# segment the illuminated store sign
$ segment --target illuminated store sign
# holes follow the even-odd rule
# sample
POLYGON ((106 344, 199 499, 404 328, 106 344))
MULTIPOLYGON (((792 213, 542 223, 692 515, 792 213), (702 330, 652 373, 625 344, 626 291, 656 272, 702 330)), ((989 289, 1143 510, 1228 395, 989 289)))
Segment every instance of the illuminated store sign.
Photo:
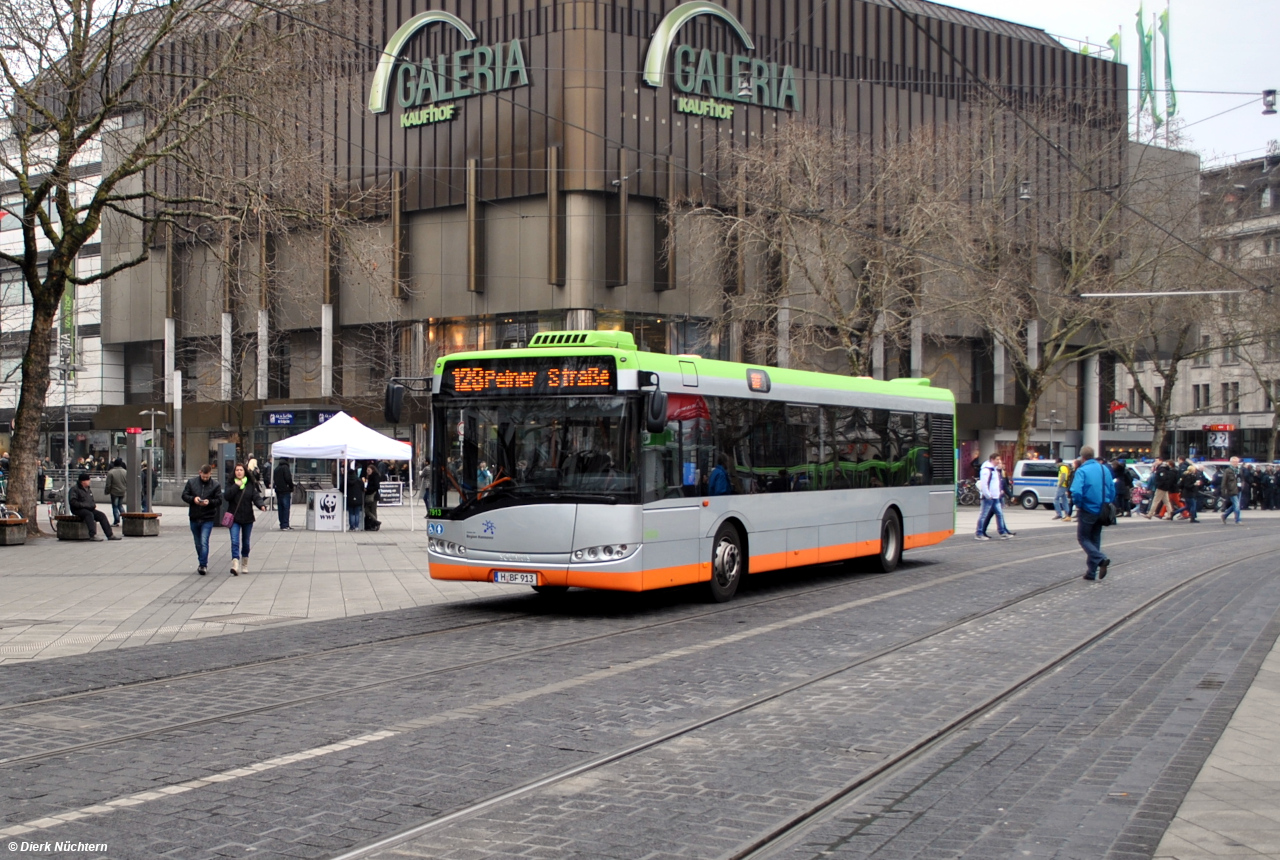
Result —
POLYGON ((457 116, 457 105, 449 100, 530 85, 523 48, 519 40, 488 46, 467 48, 417 63, 410 61, 397 64, 398 57, 412 37, 429 24, 440 22, 452 26, 469 42, 475 42, 476 35, 465 22, 448 12, 433 10, 416 15, 398 29, 388 42, 379 61, 370 90, 368 109, 375 114, 387 111, 388 94, 393 86, 397 101, 403 110, 400 121, 402 128, 450 120, 457 116))
POLYGON ((691 0, 677 7, 660 22, 653 36, 645 59, 643 81, 650 86, 660 89, 674 47, 673 82, 675 89, 692 97, 677 98, 676 111, 720 119, 732 118, 733 106, 712 101, 717 99, 778 109, 799 110, 799 98, 795 71, 792 66, 766 62, 746 55, 700 50, 686 45, 674 46, 675 38, 683 26, 695 17, 708 15, 719 18, 733 28, 747 51, 754 51, 754 43, 740 22, 727 10, 706 0, 691 0))

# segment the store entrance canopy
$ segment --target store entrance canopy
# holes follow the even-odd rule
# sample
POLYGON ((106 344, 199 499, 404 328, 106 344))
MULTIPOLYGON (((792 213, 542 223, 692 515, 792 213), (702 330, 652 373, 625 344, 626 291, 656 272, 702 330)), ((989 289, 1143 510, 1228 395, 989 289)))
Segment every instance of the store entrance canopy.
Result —
POLYGON ((339 412, 316 428, 271 444, 272 456, 302 459, 409 460, 413 457, 411 445, 388 437, 364 425, 344 412, 339 412))

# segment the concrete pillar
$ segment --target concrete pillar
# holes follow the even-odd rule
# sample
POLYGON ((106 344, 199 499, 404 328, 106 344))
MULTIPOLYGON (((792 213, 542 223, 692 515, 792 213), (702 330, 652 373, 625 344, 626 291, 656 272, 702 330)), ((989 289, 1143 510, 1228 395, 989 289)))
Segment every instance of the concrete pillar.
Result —
POLYGON ((321 374, 320 379, 321 397, 333 397, 333 362, 334 308, 333 304, 323 304, 322 308, 321 325, 321 374))
POLYGON ((1006 390, 1006 358, 1004 345, 997 340, 993 344, 993 403, 1000 405, 1005 404, 1006 390))
POLYGON ((876 379, 885 379, 885 347, 883 331, 884 327, 884 315, 879 314, 873 326, 873 334, 871 354, 871 361, 872 365, 871 372, 872 377, 876 379))
POLYGON ((1082 367, 1084 391, 1083 420, 1082 426, 1083 436, 1083 445, 1093 447, 1096 453, 1101 454, 1100 439, 1100 364, 1098 356, 1094 355, 1084 359, 1082 367))
POLYGON ((564 194, 565 224, 565 306, 572 308, 591 308, 595 306, 596 286, 603 282, 602 254, 604 235, 598 228, 603 227, 603 203, 584 193, 573 192, 564 194))
POLYGON ((992 428, 979 429, 979 454, 980 460, 985 461, 991 453, 996 450, 996 431, 993 427, 992 428))
POLYGON ((1039 359, 1038 348, 1038 320, 1031 320, 1027 322, 1026 345, 1027 362, 1029 367, 1035 367, 1038 363, 1039 359))
POLYGON ((126 467, 127 475, 125 504, 129 512, 138 512, 143 510, 141 503, 142 496, 140 475, 141 453, 141 434, 130 433, 127 437, 126 458, 126 467))
POLYGON ((167 317, 164 321, 164 403, 173 403, 172 381, 176 365, 176 320, 172 317, 167 317))
POLYGON ((259 309, 257 313, 257 399, 266 400, 268 396, 269 344, 269 312, 265 309, 259 309))
POLYGON ((174 449, 174 458, 173 463, 175 475, 179 484, 183 482, 185 475, 183 464, 184 460, 183 438, 182 387, 182 371, 173 371, 173 385, 174 429, 173 433, 174 449))
POLYGON ((223 401, 230 401, 232 397, 232 389, 233 345, 232 341, 233 321, 233 313, 223 312, 221 322, 221 357, 219 399, 223 401))
POLYGON ((789 297, 785 296, 780 299, 777 315, 776 352, 776 361, 779 368, 791 368, 790 333, 791 314, 789 304, 789 297))
POLYGON ((910 322, 910 369, 911 377, 918 378, 922 377, 923 357, 923 327, 922 320, 916 315, 910 322))

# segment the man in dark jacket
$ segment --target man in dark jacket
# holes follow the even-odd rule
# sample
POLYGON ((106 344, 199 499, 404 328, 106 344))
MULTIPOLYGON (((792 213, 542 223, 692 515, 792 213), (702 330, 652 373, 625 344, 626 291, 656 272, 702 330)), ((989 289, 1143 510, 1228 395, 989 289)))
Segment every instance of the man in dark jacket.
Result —
POLYGON ((348 531, 354 531, 359 530, 364 501, 364 485, 362 475, 356 461, 349 461, 346 465, 346 484, 345 493, 348 521, 348 531))
POLYGON ((1236 471, 1239 463, 1239 457, 1232 457, 1229 465, 1224 467, 1220 470, 1221 480, 1219 491, 1224 503, 1224 509, 1221 516, 1222 522, 1226 524, 1233 511, 1235 524, 1239 524, 1241 519, 1240 498, 1240 485, 1236 471))
POLYGON ((118 457, 112 464, 112 468, 107 473, 105 491, 111 500, 112 508, 112 526, 119 525, 121 521, 121 515, 125 510, 124 497, 127 491, 127 473, 124 461, 118 457))
POLYGON ((96 503, 90 485, 90 476, 88 472, 81 472, 78 478, 77 486, 71 489, 69 497, 70 513, 83 521, 86 525, 91 539, 97 541, 104 540, 97 533, 95 523, 101 525, 107 540, 121 540, 120 536, 114 535, 109 521, 105 514, 96 509, 96 503))
POLYGON ((1089 582, 1106 578, 1111 560, 1101 551, 1102 525, 1099 521, 1103 505, 1114 502, 1115 494, 1113 474, 1101 461, 1094 459, 1094 450, 1089 445, 1081 448, 1082 465, 1077 469, 1072 480, 1071 492, 1076 505, 1077 534, 1078 542, 1087 555, 1087 571, 1083 578, 1089 582))
POLYGON ((213 467, 210 463, 201 467, 199 475, 190 479, 184 488, 182 498, 189 507, 189 519, 198 559, 198 575, 207 575, 209 541, 214 524, 220 513, 222 498, 222 486, 212 477, 213 467))
POLYGON ((290 521, 290 516, 292 497, 294 490, 294 483, 288 461, 282 458, 276 466, 272 477, 276 498, 280 530, 291 530, 290 521))
POLYGON ((1171 512, 1171 493, 1177 492, 1177 486, 1178 476, 1176 471, 1168 461, 1156 460, 1153 467, 1153 474, 1155 482, 1155 493, 1152 499, 1146 515, 1146 519, 1151 519, 1153 515, 1163 518, 1162 506, 1171 512))

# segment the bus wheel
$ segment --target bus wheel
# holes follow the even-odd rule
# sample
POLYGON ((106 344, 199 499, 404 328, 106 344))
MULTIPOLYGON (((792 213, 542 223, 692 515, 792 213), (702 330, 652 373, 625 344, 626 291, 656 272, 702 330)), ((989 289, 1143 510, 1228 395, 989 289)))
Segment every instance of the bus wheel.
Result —
POLYGON ((734 596, 746 571, 746 560, 742 550, 742 540, 737 528, 726 522, 718 530, 713 541, 712 558, 712 577, 709 585, 710 595, 715 602, 726 602, 734 596))
POLYGON ((536 593, 547 596, 558 596, 567 593, 569 587, 556 585, 538 585, 532 587, 536 593))
POLYGON ((880 549, 877 559, 877 565, 880 571, 887 573, 894 571, 901 561, 903 547, 901 522, 897 514, 892 510, 886 513, 882 521, 880 533, 880 549))

